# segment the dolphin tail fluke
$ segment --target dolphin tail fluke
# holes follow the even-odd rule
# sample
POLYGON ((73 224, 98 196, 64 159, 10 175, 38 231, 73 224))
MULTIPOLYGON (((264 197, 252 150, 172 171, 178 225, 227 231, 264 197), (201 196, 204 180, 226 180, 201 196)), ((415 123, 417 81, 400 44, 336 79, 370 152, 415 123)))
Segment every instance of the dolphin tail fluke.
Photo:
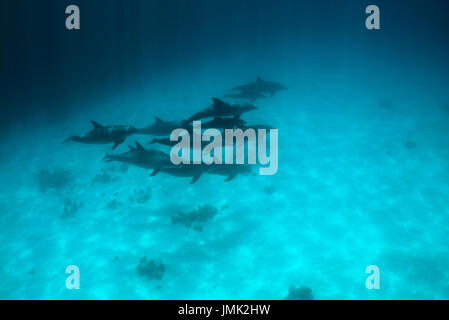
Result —
POLYGON ((161 170, 161 168, 155 168, 149 176, 152 177, 153 177, 158 174, 161 170))

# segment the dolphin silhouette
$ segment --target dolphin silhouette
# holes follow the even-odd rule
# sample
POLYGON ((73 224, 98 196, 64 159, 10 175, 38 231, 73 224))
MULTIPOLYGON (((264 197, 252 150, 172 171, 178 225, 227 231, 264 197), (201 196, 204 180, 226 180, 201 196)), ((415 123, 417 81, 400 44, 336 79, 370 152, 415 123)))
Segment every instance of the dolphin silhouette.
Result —
POLYGON ((104 126, 94 121, 90 121, 94 127, 92 130, 85 134, 80 136, 73 136, 68 138, 63 142, 73 141, 86 144, 106 144, 113 143, 112 149, 115 149, 119 145, 124 142, 127 136, 137 133, 137 129, 131 126, 117 125, 108 126, 104 126))
POLYGON ((209 174, 217 175, 226 176, 225 182, 229 182, 235 178, 239 175, 247 175, 254 174, 250 165, 238 164, 211 164, 209 169, 208 169, 206 173, 209 174))
POLYGON ((116 161, 133 165, 141 168, 148 169, 152 169, 158 171, 166 167, 170 167, 174 166, 171 161, 169 155, 161 151, 157 150, 153 150, 145 149, 140 143, 136 141, 135 144, 137 146, 129 146, 129 150, 125 153, 110 155, 112 154, 106 154, 102 161, 109 162, 116 161))
POLYGON ((235 115, 234 117, 230 118, 224 118, 216 117, 213 119, 209 121, 202 124, 201 127, 203 129, 215 128, 218 129, 232 129, 245 126, 247 122, 241 119, 240 120, 240 115, 235 115))
POLYGON ((196 113, 190 117, 186 121, 190 123, 195 120, 199 120, 207 118, 222 117, 231 117, 237 115, 239 116, 246 112, 258 109, 256 107, 248 103, 238 103, 230 104, 223 101, 217 98, 212 98, 213 104, 204 110, 196 113))
POLYGON ((210 166, 203 164, 181 164, 175 167, 165 168, 160 169, 162 170, 153 171, 149 176, 155 176, 158 172, 162 172, 173 176, 180 177, 192 177, 190 184, 195 184, 203 174, 210 169, 210 166))
POLYGON ((165 121, 160 118, 155 116, 155 122, 151 125, 147 127, 139 129, 138 128, 138 133, 141 134, 153 135, 158 136, 166 136, 170 135, 172 131, 178 128, 183 128, 183 123, 180 121, 165 121))
POLYGON ((271 97, 275 95, 278 91, 288 89, 283 85, 275 82, 267 81, 263 80, 262 78, 258 76, 256 81, 245 85, 238 86, 233 88, 232 91, 239 91, 242 93, 252 93, 267 94, 271 97))
POLYGON ((259 99, 263 99, 267 98, 267 96, 257 91, 249 90, 245 90, 234 94, 228 94, 224 95, 224 97, 240 100, 247 100, 251 102, 254 102, 259 99))

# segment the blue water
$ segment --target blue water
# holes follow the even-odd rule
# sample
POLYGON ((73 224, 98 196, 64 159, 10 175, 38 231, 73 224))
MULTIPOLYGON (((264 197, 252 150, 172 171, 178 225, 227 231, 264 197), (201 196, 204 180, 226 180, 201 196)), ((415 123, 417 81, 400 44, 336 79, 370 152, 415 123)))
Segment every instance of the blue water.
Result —
MULTIPOLYGON (((166 1, 107 1, 109 8, 101 10, 106 1, 79 1, 83 25, 79 31, 64 30, 64 3, 51 1, 36 10, 42 13, 39 28, 29 27, 36 19, 27 1, 6 1, 2 8, 4 48, 2 52, 2 124, 0 154, 0 299, 285 299, 290 286, 310 288, 315 299, 448 299, 449 236, 449 97, 447 5, 442 1, 378 2, 382 13, 382 30, 368 32, 364 25, 366 1, 166 1), (254 81, 257 76, 286 85, 289 89, 253 103, 259 108, 242 116, 248 123, 267 124, 279 129, 279 170, 275 176, 240 176, 227 183, 222 176, 205 175, 196 183, 161 173, 151 179, 145 169, 101 161, 111 145, 61 144, 65 138, 91 130, 90 119, 105 124, 129 124, 142 128, 153 123, 153 115, 168 120, 182 120, 211 104, 210 97, 221 97, 234 86, 254 81), (216 208, 218 214, 201 224, 202 231, 172 222, 172 215, 190 212, 203 204, 216 208), (162 279, 146 279, 135 270, 142 256, 166 266, 162 279), (71 264, 80 267, 80 290, 67 290, 65 268, 71 264), (380 290, 367 290, 365 268, 376 264, 380 270, 380 290)), ((113 152, 125 152, 135 139, 145 145, 153 137, 135 134, 113 152)))

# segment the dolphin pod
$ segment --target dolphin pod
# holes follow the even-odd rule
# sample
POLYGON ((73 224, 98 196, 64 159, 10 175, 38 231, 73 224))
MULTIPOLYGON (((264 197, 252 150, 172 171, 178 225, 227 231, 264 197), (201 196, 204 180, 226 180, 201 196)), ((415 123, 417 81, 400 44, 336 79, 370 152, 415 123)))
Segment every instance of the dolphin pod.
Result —
MULTIPOLYGON (((200 111, 195 113, 186 120, 174 121, 166 121, 156 117, 154 123, 144 128, 136 128, 132 126, 120 125, 102 125, 92 120, 93 129, 84 134, 67 138, 64 142, 71 141, 86 144, 113 144, 112 149, 114 149, 124 142, 127 137, 135 134, 156 136, 160 138, 155 138, 147 144, 158 144, 171 147, 177 143, 169 138, 174 129, 184 129, 191 134, 196 134, 193 130, 192 122, 197 120, 210 119, 202 124, 202 129, 214 128, 220 130, 239 128, 243 130, 261 128, 270 130, 272 126, 264 124, 249 125, 240 117, 244 114, 258 108, 247 102, 228 103, 217 98, 212 98, 213 104, 200 111)), ((254 174, 250 165, 213 164, 209 165, 205 164, 184 164, 176 165, 171 162, 169 153, 153 149, 146 149, 136 140, 134 146, 130 145, 127 152, 116 154, 106 154, 102 161, 109 162, 115 161, 130 164, 148 170, 152 170, 151 178, 161 172, 173 176, 191 178, 190 184, 196 183, 203 174, 219 175, 226 177, 225 181, 230 181, 239 175, 254 174)), ((225 97, 253 102, 257 100, 274 96, 278 91, 288 89, 284 86, 275 82, 265 81, 257 76, 257 81, 236 87, 230 90, 238 93, 225 95, 225 97)))

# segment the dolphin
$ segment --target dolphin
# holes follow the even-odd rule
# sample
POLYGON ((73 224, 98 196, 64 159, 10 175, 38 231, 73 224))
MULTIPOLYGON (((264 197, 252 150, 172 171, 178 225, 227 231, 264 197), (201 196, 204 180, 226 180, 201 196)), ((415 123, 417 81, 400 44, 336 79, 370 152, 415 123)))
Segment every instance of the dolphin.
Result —
POLYGON ((194 184, 204 173, 210 169, 210 166, 203 164, 181 164, 174 167, 167 168, 163 168, 158 171, 153 171, 149 176, 155 176, 159 171, 173 176, 180 177, 192 177, 190 184, 194 184))
POLYGON ((237 115, 239 116, 246 112, 258 109, 256 107, 248 103, 236 103, 230 104, 223 101, 217 98, 212 98, 213 104, 204 110, 196 113, 190 117, 184 122, 191 122, 195 120, 199 120, 207 118, 220 117, 228 117, 237 115))
POLYGON ((250 165, 244 164, 212 164, 208 170, 207 171, 208 174, 212 174, 217 175, 226 176, 225 182, 231 181, 239 175, 247 175, 254 174, 250 165))
POLYGON ((244 85, 238 86, 232 89, 232 91, 249 92, 256 92, 262 94, 267 94, 271 97, 275 95, 277 91, 284 90, 288 89, 283 85, 275 82, 266 81, 261 78, 262 77, 257 77, 257 79, 255 82, 244 85))
POLYGON ((137 133, 137 129, 131 126, 118 125, 110 126, 104 126, 94 121, 90 121, 94 127, 92 130, 85 134, 80 136, 73 136, 68 138, 63 142, 73 141, 82 143, 87 144, 105 144, 114 143, 112 149, 114 149, 119 145, 124 142, 127 136, 137 133))
MULTIPOLYGON (((170 138, 152 138, 154 139, 147 144, 159 144, 167 146, 172 147, 179 143, 179 141, 171 141, 170 138)), ((200 141, 202 138, 202 136, 198 133, 192 130, 191 132, 188 132, 190 136, 190 139, 194 139, 194 134, 200 141)), ((202 144, 203 146, 208 144, 210 142, 206 142, 202 141, 202 144)), ((192 149, 194 147, 192 143, 191 146, 192 149)))
POLYGON ((227 94, 223 96, 226 97, 233 99, 236 99, 247 100, 251 102, 254 102, 259 99, 263 99, 267 98, 267 96, 263 94, 256 91, 250 90, 246 90, 233 94, 227 94))
POLYGON ((246 125, 246 121, 242 120, 239 115, 235 115, 234 117, 230 118, 224 118, 216 117, 213 119, 209 121, 202 124, 201 127, 203 129, 215 128, 218 129, 232 129, 245 126, 246 125))
POLYGON ((120 154, 111 155, 107 153, 103 159, 106 162, 118 161, 119 162, 131 164, 138 167, 146 169, 152 169, 157 172, 163 168, 168 167, 174 166, 171 161, 169 155, 163 152, 158 150, 154 150, 144 149, 140 143, 136 141, 135 144, 137 146, 129 146, 129 151, 120 154))
POLYGON ((153 173, 149 176, 155 176, 158 172, 162 172, 173 176, 180 177, 192 177, 190 184, 193 184, 198 181, 200 177, 204 174, 208 174, 224 176, 226 177, 225 182, 231 181, 239 175, 246 175, 255 174, 252 170, 252 166, 245 164, 211 164, 209 165, 201 163, 202 164, 181 164, 181 165, 163 168, 153 173))
POLYGON ((147 127, 139 129, 138 128, 138 133, 141 134, 160 136, 166 136, 170 135, 172 131, 179 128, 183 128, 183 123, 180 121, 165 121, 158 117, 153 117, 155 118, 155 122, 151 125, 147 127))
POLYGON ((154 139, 147 144, 159 144, 172 147, 178 143, 178 141, 171 141, 170 138, 152 138, 154 139))

